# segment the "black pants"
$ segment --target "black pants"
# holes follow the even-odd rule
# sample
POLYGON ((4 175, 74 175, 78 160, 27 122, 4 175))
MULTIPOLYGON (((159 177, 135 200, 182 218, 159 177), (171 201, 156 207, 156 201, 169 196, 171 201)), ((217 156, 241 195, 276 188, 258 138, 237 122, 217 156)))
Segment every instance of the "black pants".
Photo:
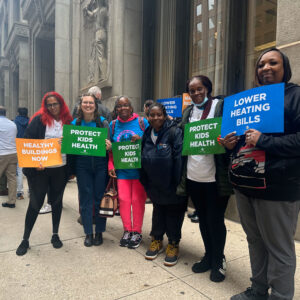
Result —
POLYGON ((190 196, 199 217, 199 226, 205 248, 205 253, 211 260, 212 265, 221 263, 223 257, 226 238, 226 229, 224 221, 224 215, 228 202, 229 196, 223 197, 218 197, 216 182, 208 183, 203 183, 197 182, 187 179, 187 191, 190 196))
POLYGON ((40 210, 44 202, 45 196, 48 191, 48 200, 52 207, 52 217, 53 233, 58 233, 59 226, 62 210, 62 202, 64 190, 67 182, 67 172, 66 165, 62 167, 52 168, 46 168, 45 170, 37 172, 37 176, 27 178, 30 192, 30 199, 29 204, 26 215, 25 222, 25 227, 24 232, 23 239, 29 239, 32 229, 35 223, 40 210))
POLYGON ((152 229, 150 234, 157 240, 163 240, 163 236, 166 232, 169 242, 174 242, 178 243, 181 238, 181 230, 183 222, 187 204, 186 202, 182 202, 184 203, 176 204, 162 205, 153 203, 152 225, 152 229))

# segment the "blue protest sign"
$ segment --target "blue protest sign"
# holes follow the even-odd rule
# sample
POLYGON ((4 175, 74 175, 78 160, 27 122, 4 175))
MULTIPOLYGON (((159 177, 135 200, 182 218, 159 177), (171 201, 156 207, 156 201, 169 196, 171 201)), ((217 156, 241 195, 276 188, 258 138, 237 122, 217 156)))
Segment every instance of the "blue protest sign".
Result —
POLYGON ((251 129, 256 129, 263 133, 267 133, 284 132, 284 83, 280 83, 278 84, 266 85, 248 90, 225 98, 224 101, 223 118, 221 130, 221 136, 224 137, 229 133, 235 131, 237 136, 243 135, 246 130, 251 129))
POLYGON ((181 97, 178 97, 174 98, 158 99, 157 101, 165 106, 167 114, 173 117, 182 117, 182 99, 181 97))

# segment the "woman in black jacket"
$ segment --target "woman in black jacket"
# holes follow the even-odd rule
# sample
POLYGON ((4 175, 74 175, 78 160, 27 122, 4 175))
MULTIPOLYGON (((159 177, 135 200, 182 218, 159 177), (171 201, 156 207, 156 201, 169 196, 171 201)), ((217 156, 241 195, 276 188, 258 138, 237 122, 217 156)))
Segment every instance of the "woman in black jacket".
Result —
POLYGON ((229 172, 231 181, 235 188, 237 203, 242 225, 247 236, 252 274, 252 286, 243 293, 233 296, 231 300, 250 299, 292 299, 294 294, 294 279, 296 260, 294 238, 300 206, 300 86, 288 82, 291 77, 291 70, 288 58, 279 49, 273 48, 262 53, 256 64, 256 80, 259 86, 285 82, 284 101, 284 133, 265 134, 255 129, 248 129, 243 136, 237 137, 232 133, 227 135, 223 142, 226 148, 232 151, 232 158, 229 172), (267 294, 271 287, 271 295, 267 294))
MULTIPOLYGON (((19 256, 26 254, 29 247, 29 239, 31 232, 44 201, 45 195, 49 190, 49 200, 52 206, 52 217, 53 233, 51 241, 54 248, 61 248, 63 244, 58 236, 58 232, 62 210, 62 201, 64 191, 69 174, 69 166, 66 155, 62 155, 62 164, 57 166, 43 168, 42 163, 39 168, 23 168, 23 173, 27 176, 30 194, 30 200, 26 215, 23 239, 15 253, 19 256)), ((70 124, 72 117, 66 104, 62 96, 55 92, 50 92, 45 94, 42 100, 41 109, 32 116, 23 138, 34 139, 62 138, 62 129, 64 124, 70 124)))
POLYGON ((151 232, 152 242, 145 256, 146 259, 152 260, 156 258, 163 248, 163 237, 166 232, 169 242, 166 251, 166 255, 164 263, 167 266, 172 266, 177 263, 179 251, 179 242, 181 238, 181 229, 186 208, 186 203, 185 198, 176 196, 176 190, 181 178, 182 160, 181 156, 182 148, 182 133, 181 129, 177 128, 176 123, 168 119, 165 107, 159 103, 155 103, 149 107, 149 121, 150 125, 145 132, 142 141, 142 158, 141 181, 145 188, 147 194, 153 203, 152 230, 151 232))

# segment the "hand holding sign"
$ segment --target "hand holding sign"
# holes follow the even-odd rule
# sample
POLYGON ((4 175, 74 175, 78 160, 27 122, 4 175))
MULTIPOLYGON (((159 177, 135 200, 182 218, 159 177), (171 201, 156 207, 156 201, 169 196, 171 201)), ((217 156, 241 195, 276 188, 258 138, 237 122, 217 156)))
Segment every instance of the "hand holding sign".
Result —
POLYGON ((135 142, 140 139, 142 138, 138 135, 133 135, 131 139, 131 142, 135 142))
POLYGON ((246 138, 246 144, 250 146, 251 145, 255 147, 260 136, 261 136, 261 132, 257 131, 259 130, 252 129, 250 129, 245 132, 246 138))
POLYGON ((106 150, 109 151, 110 151, 112 147, 112 144, 110 140, 106 139, 105 138, 106 150))
POLYGON ((224 137, 226 138, 221 138, 219 139, 222 145, 228 149, 228 150, 232 150, 236 145, 240 137, 236 136, 236 132, 231 132, 224 137))
POLYGON ((41 162, 39 166, 39 167, 36 168, 37 171, 42 171, 46 168, 45 167, 44 168, 41 162))

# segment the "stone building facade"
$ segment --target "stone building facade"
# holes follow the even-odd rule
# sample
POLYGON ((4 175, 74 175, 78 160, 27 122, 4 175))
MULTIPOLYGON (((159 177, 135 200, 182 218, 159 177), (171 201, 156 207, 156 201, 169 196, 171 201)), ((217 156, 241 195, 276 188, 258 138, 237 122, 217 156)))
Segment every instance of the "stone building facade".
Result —
POLYGON ((141 90, 142 20, 142 1, 120 0, 0 0, 0 104, 6 106, 10 117, 14 117, 18 106, 27 106, 31 114, 39 108, 42 97, 47 91, 55 90, 62 94, 66 101, 71 107, 77 100, 79 95, 87 91, 90 86, 97 85, 103 89, 103 96, 107 105, 112 108, 115 98, 120 95, 125 94, 131 98, 136 108, 140 109, 141 90))
MULTIPOLYGON (((214 86, 214 94, 229 95, 254 86, 254 63, 260 52, 275 45, 289 56, 293 71, 292 81, 300 84, 300 36, 299 1, 289 0, 103 0, 0 0, 0 105, 6 106, 9 117, 14 118, 18 106, 27 106, 31 114, 39 108, 43 94, 51 89, 61 93, 71 108, 77 100, 79 95, 87 91, 90 86, 97 85, 102 88, 105 105, 112 109, 116 98, 121 95, 127 95, 132 99, 135 109, 140 112, 144 100, 168 97, 182 94, 185 90, 186 80, 193 75, 204 74, 210 77, 214 86)), ((232 201, 229 211, 232 218, 238 218, 232 201)))
POLYGON ((293 82, 300 82, 299 31, 293 30, 300 21, 296 17, 300 9, 298 2, 290 0, 257 0, 251 1, 225 0, 0 0, 0 103, 6 106, 12 118, 15 114, 18 106, 27 106, 31 114, 38 109, 44 93, 52 89, 60 92, 72 107, 78 96, 93 85, 99 85, 103 90, 105 104, 112 108, 115 97, 124 94, 132 98, 136 110, 140 110, 143 102, 149 98, 157 99, 181 94, 185 88, 185 82, 190 76, 201 73, 209 75, 214 84, 214 93, 228 95, 253 86, 254 62, 261 51, 269 47, 276 45, 289 55, 293 68, 293 82))

